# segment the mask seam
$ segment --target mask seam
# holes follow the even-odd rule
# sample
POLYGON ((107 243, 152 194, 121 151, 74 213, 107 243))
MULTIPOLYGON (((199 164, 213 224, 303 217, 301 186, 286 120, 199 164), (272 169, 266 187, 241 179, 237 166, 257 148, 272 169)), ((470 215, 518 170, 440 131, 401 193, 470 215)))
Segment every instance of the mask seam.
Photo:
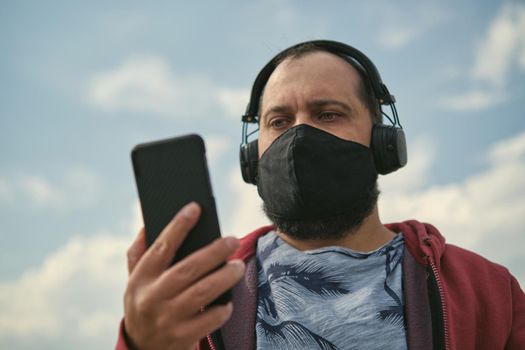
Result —
POLYGON ((299 190, 301 188, 300 185, 299 181, 297 177, 297 172, 294 154, 296 145, 297 135, 297 128, 294 132, 294 137, 291 146, 292 150, 293 151, 288 153, 289 160, 291 164, 290 170, 292 173, 291 175, 292 181, 295 181, 297 185, 294 189, 293 194, 300 202, 300 206, 304 208, 304 201, 299 190))

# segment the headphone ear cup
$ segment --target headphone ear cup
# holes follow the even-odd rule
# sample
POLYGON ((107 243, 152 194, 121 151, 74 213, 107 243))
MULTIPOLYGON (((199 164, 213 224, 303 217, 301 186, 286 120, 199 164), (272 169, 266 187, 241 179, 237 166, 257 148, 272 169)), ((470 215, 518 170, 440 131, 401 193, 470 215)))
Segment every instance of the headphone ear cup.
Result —
POLYGON ((247 183, 256 185, 257 183, 258 152, 258 140, 254 140, 240 147, 240 164, 243 180, 247 183))
POLYGON ((406 165, 407 161, 407 150, 406 141, 403 129, 393 126, 378 124, 373 126, 372 134, 371 147, 377 172, 382 175, 384 175, 393 172, 406 165))

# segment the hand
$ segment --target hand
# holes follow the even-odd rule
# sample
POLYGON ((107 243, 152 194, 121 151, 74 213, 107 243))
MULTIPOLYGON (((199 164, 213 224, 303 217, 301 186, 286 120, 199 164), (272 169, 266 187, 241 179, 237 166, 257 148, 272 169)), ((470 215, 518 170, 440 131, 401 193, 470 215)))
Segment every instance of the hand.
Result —
POLYGON ((193 253, 169 268, 170 263, 187 234, 196 223, 200 215, 200 207, 195 203, 190 203, 183 208, 165 228, 148 250, 146 246, 144 228, 140 231, 137 238, 128 251, 128 268, 130 274, 124 300, 126 333, 133 346, 141 350, 154 349, 193 349, 202 338, 219 328, 228 320, 232 312, 232 303, 210 307, 201 313, 201 308, 214 300, 223 293, 233 287, 242 277, 245 267, 243 262, 239 260, 230 261, 215 271, 239 246, 238 240, 232 237, 218 239, 207 246, 193 253))

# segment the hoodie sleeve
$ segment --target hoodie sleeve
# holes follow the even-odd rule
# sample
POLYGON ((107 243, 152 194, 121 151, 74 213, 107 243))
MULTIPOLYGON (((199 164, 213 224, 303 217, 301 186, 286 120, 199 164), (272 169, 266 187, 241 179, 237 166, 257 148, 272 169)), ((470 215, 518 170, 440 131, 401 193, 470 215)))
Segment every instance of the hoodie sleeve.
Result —
POLYGON ((117 342, 115 348, 115 350, 132 350, 132 349, 127 343, 125 332, 124 323, 124 322, 123 318, 120 324, 118 337, 117 342))
POLYGON ((525 294, 521 288, 517 280, 511 275, 512 308, 513 308, 511 333, 510 334, 507 343, 505 347, 506 350, 516 350, 523 349, 523 345, 525 344, 525 294))
MULTIPOLYGON (((125 331, 124 322, 124 320, 122 320, 119 328, 119 332, 117 342, 115 348, 115 350, 139 350, 128 344, 128 343, 125 331)), ((203 338, 196 347, 196 350, 206 350, 210 349, 206 338, 203 338)))

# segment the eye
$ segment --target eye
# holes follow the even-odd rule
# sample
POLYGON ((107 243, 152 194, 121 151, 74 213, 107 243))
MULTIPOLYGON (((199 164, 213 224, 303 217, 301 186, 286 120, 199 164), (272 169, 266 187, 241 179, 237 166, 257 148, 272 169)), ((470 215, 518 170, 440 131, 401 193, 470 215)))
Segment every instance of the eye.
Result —
POLYGON ((285 128, 289 125, 289 121, 287 118, 281 117, 277 117, 271 119, 268 124, 271 128, 276 129, 281 129, 285 128))
POLYGON ((336 119, 342 115, 339 113, 328 111, 327 112, 323 112, 319 114, 319 120, 324 121, 330 122, 335 120, 336 119))

